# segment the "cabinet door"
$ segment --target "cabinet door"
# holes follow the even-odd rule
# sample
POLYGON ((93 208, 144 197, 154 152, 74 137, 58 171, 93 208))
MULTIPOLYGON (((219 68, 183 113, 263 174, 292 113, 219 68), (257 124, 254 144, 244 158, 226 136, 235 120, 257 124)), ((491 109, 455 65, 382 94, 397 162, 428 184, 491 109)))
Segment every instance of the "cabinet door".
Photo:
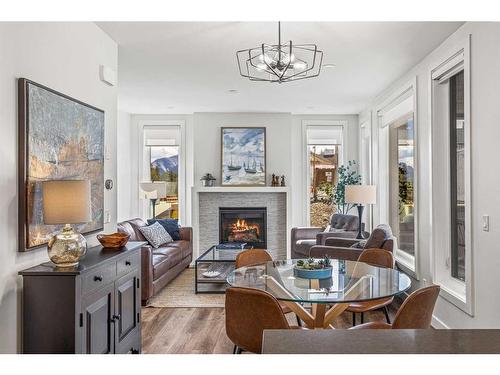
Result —
POLYGON ((140 337, 140 275, 137 269, 122 277, 115 282, 115 313, 117 317, 115 324, 115 352, 119 353, 138 352, 140 349, 137 344, 137 337, 140 337))
POLYGON ((114 326, 113 322, 114 302, 114 286, 112 283, 87 296, 82 302, 83 320, 83 343, 82 347, 85 354, 103 354, 114 353, 114 326))

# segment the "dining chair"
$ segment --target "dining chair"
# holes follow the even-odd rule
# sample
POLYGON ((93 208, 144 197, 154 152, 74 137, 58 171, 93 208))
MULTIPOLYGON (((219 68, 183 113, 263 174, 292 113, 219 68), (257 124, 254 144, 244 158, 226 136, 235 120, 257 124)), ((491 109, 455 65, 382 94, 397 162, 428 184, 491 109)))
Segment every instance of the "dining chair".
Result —
POLYGON ((430 328, 434 307, 441 288, 436 285, 432 285, 417 290, 410 294, 402 304, 397 313, 392 324, 388 324, 383 322, 371 322, 352 327, 349 329, 426 329, 430 328))
MULTIPOLYGON (((360 312, 362 325, 364 322, 364 313, 366 312, 378 310, 383 310, 387 323, 391 324, 387 306, 393 302, 394 297, 388 297, 370 301, 350 303, 348 308, 345 310, 352 313, 352 325, 356 326, 356 314, 360 312)), ((373 248, 364 250, 358 258, 358 262, 363 262, 374 266, 388 268, 393 268, 394 262, 393 257, 391 252, 383 249, 378 249, 373 248)))
MULTIPOLYGON (((235 268, 247 267, 253 265, 265 263, 272 260, 271 256, 266 250, 260 249, 249 249, 241 252, 237 255, 235 262, 235 268)), ((284 314, 292 313, 292 311, 283 301, 278 301, 282 309, 284 314)), ((301 327, 301 322, 299 317, 297 315, 297 324, 301 327)))
POLYGON ((226 290, 225 299, 225 314, 226 334, 233 343, 234 347, 233 354, 239 354, 243 351, 257 353, 261 353, 263 332, 266 329, 288 329, 295 328, 288 324, 287 320, 277 299, 268 292, 261 290, 249 288, 235 287, 231 287, 226 290))

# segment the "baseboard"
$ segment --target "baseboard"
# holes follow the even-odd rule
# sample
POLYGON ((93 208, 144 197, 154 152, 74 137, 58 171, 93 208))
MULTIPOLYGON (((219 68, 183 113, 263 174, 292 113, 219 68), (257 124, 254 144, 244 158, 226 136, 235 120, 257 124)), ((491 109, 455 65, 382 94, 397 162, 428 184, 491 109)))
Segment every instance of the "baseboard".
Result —
POLYGON ((431 326, 435 329, 451 329, 446 324, 434 315, 432 317, 431 326))

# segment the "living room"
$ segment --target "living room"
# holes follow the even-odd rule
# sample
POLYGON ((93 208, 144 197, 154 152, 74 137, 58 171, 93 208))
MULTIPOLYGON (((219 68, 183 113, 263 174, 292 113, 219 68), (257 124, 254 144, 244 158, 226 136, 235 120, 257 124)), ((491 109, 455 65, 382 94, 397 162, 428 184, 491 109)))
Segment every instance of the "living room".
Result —
POLYGON ((0 90, 2 131, 0 164, 3 250, 0 255, 0 353, 87 354, 320 354, 499 354, 498 301, 490 291, 498 281, 499 258, 496 252, 498 194, 496 169, 498 101, 500 23, 485 15, 436 19, 420 16, 412 23, 368 15, 357 21, 294 16, 242 17, 239 12, 203 17, 203 5, 190 18, 185 3, 171 19, 110 17, 96 11, 81 18, 62 8, 57 19, 14 15, 0 21, 0 90))

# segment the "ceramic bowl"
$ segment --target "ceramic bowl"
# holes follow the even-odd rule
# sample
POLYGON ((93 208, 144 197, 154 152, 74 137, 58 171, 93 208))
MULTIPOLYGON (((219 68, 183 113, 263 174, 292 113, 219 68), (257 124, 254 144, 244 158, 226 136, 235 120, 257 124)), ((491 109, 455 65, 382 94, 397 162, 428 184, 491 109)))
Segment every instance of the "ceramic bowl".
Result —
POLYGON ((305 279, 324 279, 331 278, 332 274, 332 267, 328 267, 321 269, 308 270, 300 268, 294 267, 293 272, 294 272, 294 276, 297 277, 305 279))
POLYGON ((96 236, 98 240, 104 248, 120 248, 122 247, 128 242, 130 235, 125 233, 115 233, 111 234, 100 234, 96 236))

